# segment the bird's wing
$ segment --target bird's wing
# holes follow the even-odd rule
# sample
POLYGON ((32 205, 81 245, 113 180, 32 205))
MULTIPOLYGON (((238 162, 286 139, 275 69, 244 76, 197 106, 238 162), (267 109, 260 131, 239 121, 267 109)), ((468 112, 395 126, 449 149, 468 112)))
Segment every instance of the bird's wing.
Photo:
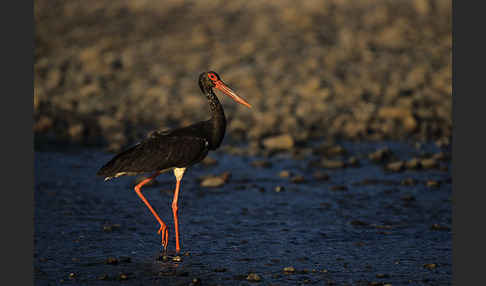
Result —
POLYGON ((140 173, 160 171, 171 168, 178 167, 188 167, 198 162, 204 158, 208 151, 208 143, 206 139, 200 137, 184 136, 171 136, 161 133, 153 133, 146 139, 125 151, 117 155, 100 169, 97 174, 101 176, 110 177, 117 176, 117 174, 129 173, 140 173))

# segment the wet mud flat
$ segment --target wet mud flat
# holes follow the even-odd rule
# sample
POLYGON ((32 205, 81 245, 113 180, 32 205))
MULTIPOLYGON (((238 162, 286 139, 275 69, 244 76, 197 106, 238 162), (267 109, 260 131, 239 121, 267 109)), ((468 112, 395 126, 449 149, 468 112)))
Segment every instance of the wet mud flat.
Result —
POLYGON ((189 169, 183 180, 179 208, 182 251, 178 257, 174 252, 175 247, 171 203, 175 180, 172 174, 167 173, 158 177, 155 183, 143 188, 144 194, 169 227, 169 249, 165 258, 159 254, 160 238, 156 221, 133 191, 135 177, 124 177, 106 183, 95 175, 97 169, 113 155, 98 149, 83 149, 55 151, 51 148, 35 151, 35 194, 34 277, 35 285, 344 285, 450 285, 452 276, 452 193, 450 152, 430 143, 420 145, 392 142, 366 143, 342 143, 340 148, 295 157, 284 153, 265 158, 234 155, 224 149, 209 154, 212 159, 189 169))

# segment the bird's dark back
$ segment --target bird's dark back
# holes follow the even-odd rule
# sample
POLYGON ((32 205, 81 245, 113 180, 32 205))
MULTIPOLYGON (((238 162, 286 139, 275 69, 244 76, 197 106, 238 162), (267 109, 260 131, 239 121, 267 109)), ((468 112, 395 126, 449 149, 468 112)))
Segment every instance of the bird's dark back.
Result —
POLYGON ((97 174, 106 177, 113 177, 121 173, 134 174, 160 171, 172 168, 181 168, 188 167, 204 159, 208 152, 208 141, 204 138, 192 135, 188 136, 182 132, 174 134, 171 133, 167 134, 160 132, 156 132, 141 142, 117 155, 102 167, 97 174))

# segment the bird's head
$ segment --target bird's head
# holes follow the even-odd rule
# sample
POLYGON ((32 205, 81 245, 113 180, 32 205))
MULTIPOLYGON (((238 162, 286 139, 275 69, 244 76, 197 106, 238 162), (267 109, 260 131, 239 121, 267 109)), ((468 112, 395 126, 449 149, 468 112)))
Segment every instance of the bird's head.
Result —
POLYGON ((242 104, 251 109, 251 105, 245 100, 239 96, 224 83, 216 72, 212 71, 208 71, 201 74, 199 78, 199 82, 200 86, 203 91, 209 91, 210 89, 215 88, 219 90, 231 98, 238 103, 242 104))

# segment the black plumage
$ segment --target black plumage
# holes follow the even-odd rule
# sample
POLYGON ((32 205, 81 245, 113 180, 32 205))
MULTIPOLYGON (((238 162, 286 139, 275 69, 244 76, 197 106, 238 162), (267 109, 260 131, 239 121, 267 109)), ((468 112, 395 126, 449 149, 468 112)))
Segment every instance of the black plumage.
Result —
POLYGON ((186 168, 201 161, 208 154, 208 141, 204 138, 193 136, 176 136, 168 134, 163 134, 155 133, 148 138, 116 156, 106 164, 99 170, 98 175, 103 176, 108 179, 122 175, 134 175, 144 173, 169 170, 172 168, 186 168))
POLYGON ((132 147, 118 154, 108 162, 96 174, 105 177, 106 180, 124 175, 135 175, 143 173, 153 173, 153 175, 136 186, 135 190, 161 225, 159 232, 162 231, 162 245, 166 248, 168 235, 165 225, 142 194, 140 188, 161 173, 166 171, 173 170, 177 180, 177 184, 172 207, 173 208, 176 231, 176 248, 179 252, 179 246, 177 216, 177 199, 180 181, 184 173, 185 169, 203 160, 210 150, 214 150, 219 147, 224 137, 226 126, 226 120, 223 108, 212 88, 217 88, 237 102, 246 106, 251 107, 246 101, 237 95, 221 81, 220 76, 211 71, 202 73, 199 77, 199 86, 207 98, 211 115, 210 119, 187 126, 169 131, 154 131, 146 138, 132 147))

